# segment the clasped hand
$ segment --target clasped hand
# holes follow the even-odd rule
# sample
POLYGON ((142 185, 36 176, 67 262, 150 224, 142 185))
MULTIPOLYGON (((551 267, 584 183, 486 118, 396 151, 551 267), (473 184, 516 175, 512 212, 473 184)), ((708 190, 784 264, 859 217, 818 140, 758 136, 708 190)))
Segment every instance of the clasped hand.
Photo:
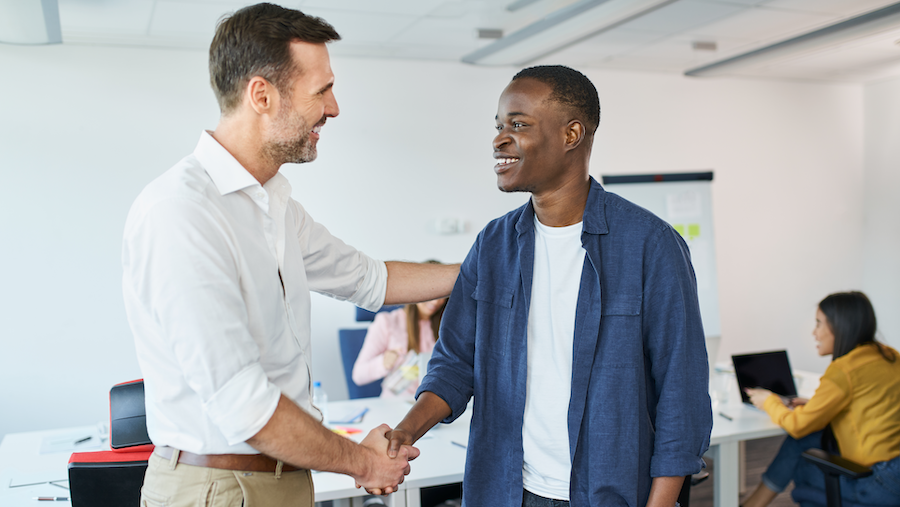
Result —
POLYGON ((364 487, 368 493, 376 495, 387 495, 397 491, 399 485, 410 472, 409 462, 419 456, 420 451, 411 445, 397 443, 395 447, 389 447, 395 443, 388 435, 394 431, 388 425, 382 424, 369 432, 360 445, 369 450, 365 476, 355 477, 357 488, 364 487))

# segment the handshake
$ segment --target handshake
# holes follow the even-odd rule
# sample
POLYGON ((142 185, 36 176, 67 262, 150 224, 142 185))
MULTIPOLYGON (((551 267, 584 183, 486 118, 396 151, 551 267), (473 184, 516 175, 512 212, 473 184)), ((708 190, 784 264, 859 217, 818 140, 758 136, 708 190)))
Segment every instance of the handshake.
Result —
POLYGON ((370 431, 366 437, 360 444, 364 451, 366 462, 362 468, 364 474, 354 477, 357 488, 364 487, 369 494, 378 495, 388 495, 399 490, 399 485, 410 472, 409 462, 419 456, 420 450, 412 446, 412 436, 402 430, 395 430, 386 424, 382 424, 370 431))

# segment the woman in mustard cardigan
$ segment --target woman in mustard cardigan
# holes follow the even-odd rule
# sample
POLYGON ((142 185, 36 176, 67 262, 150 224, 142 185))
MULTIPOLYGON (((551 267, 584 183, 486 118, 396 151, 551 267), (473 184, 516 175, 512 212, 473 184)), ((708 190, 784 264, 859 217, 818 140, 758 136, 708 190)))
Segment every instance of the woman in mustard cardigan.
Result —
POLYGON ((787 407, 779 397, 764 389, 748 389, 747 393, 755 406, 767 412, 775 423, 784 428, 788 434, 779 452, 763 476, 759 486, 744 503, 743 507, 759 507, 767 505, 793 480, 796 485, 812 486, 824 491, 824 475, 818 468, 802 459, 801 454, 807 449, 820 446, 822 430, 830 424, 842 457, 873 468, 873 475, 857 480, 841 479, 841 495, 847 501, 869 505, 900 506, 900 373, 900 363, 897 350, 875 341, 876 319, 870 300, 862 292, 832 293, 820 302, 816 314, 815 338, 819 355, 832 355, 832 362, 826 370, 813 397, 808 400, 796 399, 787 407))

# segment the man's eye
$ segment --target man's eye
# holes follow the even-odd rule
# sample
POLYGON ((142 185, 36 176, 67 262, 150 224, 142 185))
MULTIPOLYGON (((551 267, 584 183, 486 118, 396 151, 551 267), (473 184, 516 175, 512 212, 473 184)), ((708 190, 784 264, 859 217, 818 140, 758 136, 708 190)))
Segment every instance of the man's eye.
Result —
POLYGON ((515 128, 525 127, 524 123, 518 122, 513 122, 512 125, 515 128))
POLYGON ((502 130, 503 126, 501 125, 497 125, 494 127, 498 132, 502 130))

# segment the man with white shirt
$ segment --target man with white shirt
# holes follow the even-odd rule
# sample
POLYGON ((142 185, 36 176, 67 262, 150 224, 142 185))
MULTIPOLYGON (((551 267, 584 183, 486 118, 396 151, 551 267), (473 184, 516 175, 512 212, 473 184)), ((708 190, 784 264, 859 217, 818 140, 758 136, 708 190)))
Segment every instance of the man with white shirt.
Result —
POLYGON ((374 310, 385 304, 425 301, 449 294, 459 267, 376 261, 334 237, 291 198, 289 181, 278 172, 282 164, 314 161, 321 127, 338 112, 326 42, 340 39, 335 30, 321 19, 268 3, 242 9, 220 22, 210 49, 211 82, 222 112, 216 131, 203 132, 194 152, 147 186, 136 200, 127 219, 123 243, 124 297, 145 384, 148 432, 157 449, 151 457, 142 492, 142 506, 233 505, 312 506, 314 497, 310 469, 350 474, 358 484, 388 493, 396 490, 419 450, 405 446, 396 458, 387 457, 386 424, 371 432, 360 445, 331 432, 320 423, 321 413, 311 402, 310 327, 310 290, 374 310))
POLYGON ((647 211, 605 190, 589 174, 590 149, 601 116, 595 86, 583 74, 560 65, 527 68, 516 75, 500 96, 493 147, 498 185, 503 192, 531 192, 527 203, 483 228, 463 265, 443 317, 440 335, 414 407, 389 435, 391 455, 412 444, 436 423, 455 420, 475 395, 463 488, 464 504, 497 507, 674 506, 685 476, 700 471, 712 424, 705 345, 694 276, 686 244, 673 228, 647 211))

